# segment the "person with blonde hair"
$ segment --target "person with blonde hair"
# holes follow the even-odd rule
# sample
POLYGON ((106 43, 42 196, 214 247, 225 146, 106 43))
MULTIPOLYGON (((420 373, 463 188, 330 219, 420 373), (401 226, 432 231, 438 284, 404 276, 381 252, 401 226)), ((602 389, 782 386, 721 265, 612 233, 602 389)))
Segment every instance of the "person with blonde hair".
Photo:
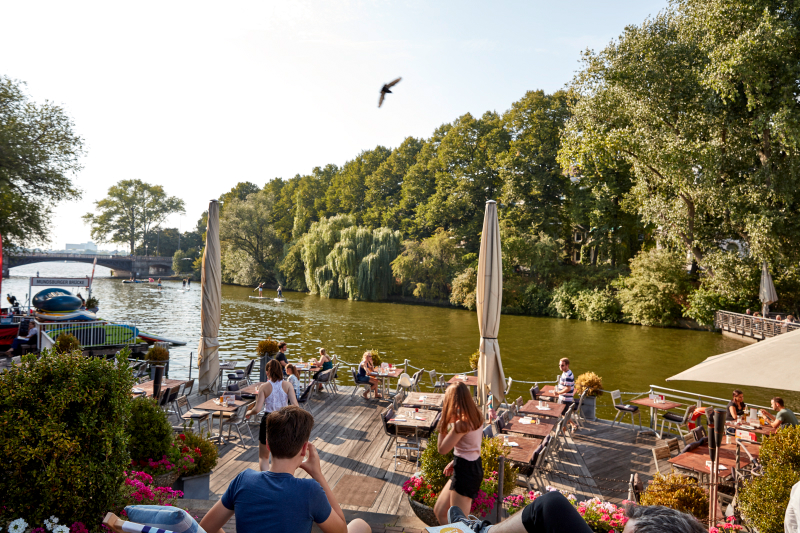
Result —
POLYGON ((434 506, 434 511, 441 525, 448 523, 448 510, 452 507, 457 507, 468 515, 473 501, 478 494, 484 475, 480 454, 481 448, 483 418, 470 394, 469 388, 463 383, 458 383, 446 388, 438 430, 438 452, 443 455, 453 450, 454 458, 443 470, 444 475, 452 477, 444 486, 434 506))
POLYGON ((246 414, 248 418, 255 413, 262 412, 263 416, 260 424, 259 439, 259 463, 261 471, 267 471, 269 467, 269 449, 267 445, 267 428, 266 421, 269 413, 277 411, 289 404, 298 406, 295 390, 291 383, 283 380, 283 369, 280 363, 274 359, 267 362, 266 371, 268 381, 259 387, 256 400, 253 406, 246 414))
MULTIPOLYGON (((362 357, 362 360, 358 368, 358 373, 355 380, 359 383, 371 383, 371 391, 376 399, 383 398, 377 391, 377 388, 380 383, 378 379, 371 376, 370 374, 374 372, 373 355, 371 351, 365 351, 362 357)), ((366 391, 363 395, 365 399, 369 398, 369 391, 366 391)))
MULTIPOLYGON (((324 372, 333 368, 332 360, 324 348, 319 348, 319 359, 315 361, 313 359, 311 362, 312 364, 317 363, 321 365, 321 369, 313 374, 313 379, 316 380, 322 372, 324 372)), ((323 387, 320 382, 317 389, 319 392, 323 392, 323 387)))

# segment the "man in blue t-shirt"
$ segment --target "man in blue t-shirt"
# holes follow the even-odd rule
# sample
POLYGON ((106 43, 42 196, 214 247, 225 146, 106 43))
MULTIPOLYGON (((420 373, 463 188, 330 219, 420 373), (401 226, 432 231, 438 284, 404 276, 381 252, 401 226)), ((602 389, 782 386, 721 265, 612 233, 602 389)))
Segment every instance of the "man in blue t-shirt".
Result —
POLYGON ((275 531, 283 533, 309 533, 313 523, 317 523, 324 533, 371 533, 369 525, 359 518, 347 524, 343 513, 325 478, 322 474, 319 456, 314 446, 308 442, 314 422, 311 414, 296 406, 287 406, 269 414, 267 421, 267 445, 272 455, 272 462, 269 471, 259 472, 247 469, 235 477, 222 497, 199 523, 207 533, 224 533, 222 528, 235 513, 237 533, 262 533, 266 531, 275 531), (293 476, 298 467, 308 473, 312 479, 298 479, 293 476))

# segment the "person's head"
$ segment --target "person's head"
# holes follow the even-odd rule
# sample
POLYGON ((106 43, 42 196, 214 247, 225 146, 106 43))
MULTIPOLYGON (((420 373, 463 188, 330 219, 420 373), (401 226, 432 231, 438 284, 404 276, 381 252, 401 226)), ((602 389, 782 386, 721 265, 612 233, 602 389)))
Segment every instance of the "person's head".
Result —
POLYGON ((781 315, 777 315, 775 319, 775 320, 780 321, 782 320, 782 316, 781 315))
POLYGON ((286 369, 286 373, 289 374, 297 376, 297 372, 295 367, 294 365, 290 363, 291 364, 287 364, 286 369))
POLYGON ((744 396, 742 391, 738 389, 734 389, 732 393, 732 398, 735 403, 743 403, 744 399, 744 396))
POLYGON ((367 350, 369 351, 364 352, 363 356, 362 357, 362 362, 367 363, 371 365, 373 364, 373 355, 372 351, 367 350))
POLYGON ((795 317, 793 315, 789 315, 786 320, 791 323, 795 322, 795 317))
POLYGON ((622 533, 707 533, 707 529, 691 515, 676 510, 661 506, 642 506, 629 503, 625 509, 625 514, 628 520, 622 533))
POLYGON ((319 354, 320 358, 325 357, 327 357, 327 353, 325 349, 324 348, 320 348, 319 350, 319 354))
POLYGON ((751 315, 751 309, 748 308, 746 311, 747 316, 748 315, 751 315))
POLYGON ((561 358, 559 362, 559 367, 562 371, 566 372, 565 371, 569 370, 569 368, 570 362, 568 358, 561 358))
POLYGON ((305 454, 306 447, 314 424, 314 417, 309 413, 298 406, 286 406, 269 414, 266 421, 267 437, 267 444, 273 457, 279 459, 291 459, 301 453, 305 454))
POLYGON ((278 346, 279 351, 281 352, 285 352, 287 348, 287 344, 284 342, 280 342, 278 346))
POLYGON ((780 397, 775 396, 771 400, 771 405, 773 410, 780 410, 784 408, 784 400, 780 397))
POLYGON ((283 373, 282 366, 279 361, 273 359, 268 362, 266 369, 266 373, 269 381, 275 382, 283 379, 283 373))
POLYGON ((442 413, 438 429, 440 433, 446 433, 448 425, 458 420, 466 422, 471 430, 476 429, 482 425, 483 418, 470 394, 469 388, 463 383, 457 383, 449 386, 446 390, 442 408, 442 413))

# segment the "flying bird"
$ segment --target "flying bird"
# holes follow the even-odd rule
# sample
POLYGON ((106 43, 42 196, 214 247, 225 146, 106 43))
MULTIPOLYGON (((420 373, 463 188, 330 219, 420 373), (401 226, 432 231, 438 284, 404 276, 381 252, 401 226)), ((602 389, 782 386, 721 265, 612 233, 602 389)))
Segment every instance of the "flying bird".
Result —
POLYGON ((378 107, 380 108, 384 100, 386 94, 390 94, 393 92, 389 89, 401 81, 402 77, 398 77, 398 78, 388 83, 383 85, 380 92, 380 97, 378 107))

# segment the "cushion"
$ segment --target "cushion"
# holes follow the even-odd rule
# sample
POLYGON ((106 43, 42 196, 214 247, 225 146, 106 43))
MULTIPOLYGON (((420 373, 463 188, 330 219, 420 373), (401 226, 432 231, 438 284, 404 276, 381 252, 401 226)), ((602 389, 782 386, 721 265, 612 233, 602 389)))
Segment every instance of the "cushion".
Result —
POLYGON ((672 413, 667 412, 663 415, 662 415, 665 420, 680 423, 684 422, 683 421, 683 417, 679 415, 672 413))
POLYGON ((638 412, 639 410, 638 406, 635 406, 618 404, 618 405, 613 406, 618 410, 629 412, 638 412))
POLYGON ((682 449, 681 453, 685 453, 694 449, 704 444, 706 444, 707 440, 707 437, 703 437, 703 438, 690 444, 686 446, 682 449))
POLYGON ((129 520, 135 523, 141 524, 178 533, 206 533, 199 525, 185 510, 175 507, 148 505, 133 505, 125 508, 129 520))

